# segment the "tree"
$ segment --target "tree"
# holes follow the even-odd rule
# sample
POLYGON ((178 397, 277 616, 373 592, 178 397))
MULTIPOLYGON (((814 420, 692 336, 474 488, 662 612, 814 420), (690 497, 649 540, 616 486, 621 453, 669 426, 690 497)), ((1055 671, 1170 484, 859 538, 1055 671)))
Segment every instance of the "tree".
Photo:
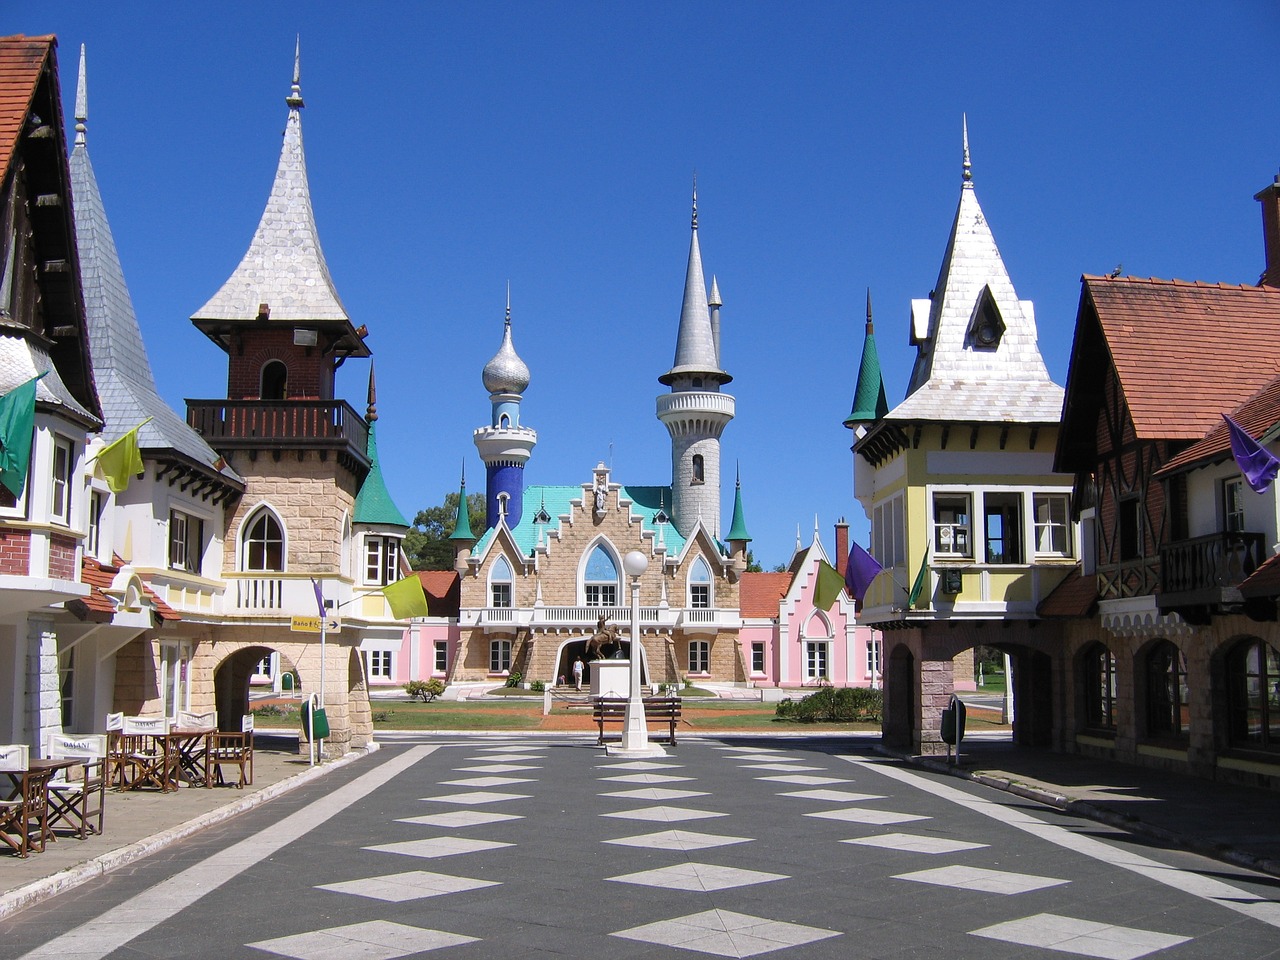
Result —
MULTIPOLYGON (((449 538, 453 531, 457 514, 458 493, 454 492, 445 496, 444 503, 418 512, 404 540, 403 548, 412 568, 416 570, 448 570, 453 568, 454 550, 449 538)), ((485 495, 481 493, 474 493, 467 496, 467 506, 472 532, 478 536, 485 530, 485 516, 486 512, 485 495)))
POLYGON ((754 573, 763 572, 763 567, 756 559, 752 551, 748 548, 746 555, 747 566, 745 572, 754 573))

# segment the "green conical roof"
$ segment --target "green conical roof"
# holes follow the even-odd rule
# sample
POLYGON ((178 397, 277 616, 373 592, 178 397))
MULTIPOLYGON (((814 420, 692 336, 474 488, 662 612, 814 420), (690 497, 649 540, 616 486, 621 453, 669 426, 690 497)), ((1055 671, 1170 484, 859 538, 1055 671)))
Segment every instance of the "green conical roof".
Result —
POLYGON ((406 528, 410 525, 393 501, 387 489, 380 468, 375 435, 375 424, 370 422, 367 446, 367 455, 371 462, 370 469, 356 497, 353 513, 353 522, 364 524, 379 524, 400 526, 406 528))
POLYGON ((454 529, 449 539, 455 541, 465 540, 473 542, 476 538, 472 531, 470 523, 465 484, 465 478, 462 479, 460 486, 457 513, 456 511, 454 529))
POLYGON ((842 422, 851 429, 860 423, 874 422, 889 413, 871 317, 871 299, 868 291, 866 331, 853 404, 850 415, 842 422))
POLYGON ((726 538, 729 541, 741 541, 748 542, 752 539, 747 532, 743 513, 740 478, 736 482, 734 505, 731 526, 726 538))

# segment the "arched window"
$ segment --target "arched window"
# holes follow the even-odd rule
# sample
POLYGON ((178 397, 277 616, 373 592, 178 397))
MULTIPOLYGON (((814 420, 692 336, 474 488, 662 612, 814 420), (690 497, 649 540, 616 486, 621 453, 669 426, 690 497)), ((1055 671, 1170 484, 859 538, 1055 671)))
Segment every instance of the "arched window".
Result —
POLYGON ((1085 649, 1082 659, 1082 674, 1084 686, 1085 723, 1088 728, 1113 732, 1116 728, 1115 710, 1116 688, 1116 663, 1114 655, 1107 646, 1099 642, 1091 644, 1085 649))
POLYGON ((274 514, 266 508, 261 508, 246 521, 245 532, 242 543, 242 569, 246 571, 284 571, 284 540, 282 528, 274 514))
POLYGON ((692 458, 692 483, 705 483, 704 455, 696 454, 692 458))
POLYGON ((690 608, 710 608, 712 599, 711 588, 711 575, 707 563, 702 557, 698 557, 693 565, 688 578, 689 604, 690 608))
POLYGON ((583 581, 585 606, 616 606, 618 602, 618 584, 619 578, 617 565, 608 550, 602 545, 597 545, 589 556, 584 570, 583 581))
POLYGON ((508 608, 512 606, 513 581, 513 575, 511 567, 505 557, 499 557, 493 565, 490 571, 490 606, 496 608, 508 608))
POLYGON ((504 413, 500 417, 498 427, 505 429, 510 426, 510 419, 509 415, 504 413))
POLYGON ((1227 678, 1230 743, 1234 745, 1273 749, 1280 749, 1280 652, 1261 639, 1251 638, 1236 645, 1227 656, 1227 678))
POLYGON ((1163 640, 1156 643, 1148 653, 1145 662, 1147 736, 1155 738, 1185 738, 1188 731, 1186 666, 1185 655, 1170 641, 1163 640))
POLYGON ((822 610, 815 610, 802 626, 802 636, 804 648, 804 681, 813 683, 829 681, 831 677, 832 626, 822 610))
POLYGON ((265 400, 284 400, 287 396, 288 369, 282 361, 272 360, 262 367, 260 397, 265 400))

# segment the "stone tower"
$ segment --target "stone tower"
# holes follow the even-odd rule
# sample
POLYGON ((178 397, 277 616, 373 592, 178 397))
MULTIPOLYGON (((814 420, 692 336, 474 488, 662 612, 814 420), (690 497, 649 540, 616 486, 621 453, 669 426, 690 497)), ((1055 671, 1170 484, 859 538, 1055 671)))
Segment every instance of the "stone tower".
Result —
POLYGON ((491 424, 474 431, 473 440, 486 467, 486 528, 493 528, 504 517, 508 528, 516 528, 522 516, 525 465, 537 441, 537 431, 520 425, 520 407, 523 393, 530 381, 530 371, 513 347, 511 332, 510 294, 508 290, 503 338, 500 348, 483 368, 482 379, 491 401, 491 424))
POLYGON ((711 297, 706 291, 698 237, 696 185, 693 195, 690 250, 673 367, 658 379, 671 390, 657 398, 657 415, 670 432, 672 461, 672 508, 674 525, 687 538, 700 518, 713 536, 720 536, 720 435, 735 413, 735 397, 720 391, 733 378, 720 367, 720 294, 714 279, 711 297))

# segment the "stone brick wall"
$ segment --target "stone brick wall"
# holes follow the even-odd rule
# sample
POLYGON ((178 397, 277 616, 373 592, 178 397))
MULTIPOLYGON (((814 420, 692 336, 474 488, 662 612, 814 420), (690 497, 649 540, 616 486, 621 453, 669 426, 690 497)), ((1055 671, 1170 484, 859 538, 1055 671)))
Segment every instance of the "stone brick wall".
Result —
POLYGON ((332 454, 322 459, 318 451, 283 451, 278 460, 273 455, 260 453, 254 460, 247 452, 237 451, 230 459, 231 464, 247 481, 245 494, 237 503, 229 520, 224 555, 224 570, 240 570, 238 552, 242 523, 261 505, 267 504, 277 513, 284 525, 287 550, 286 569, 293 573, 341 573, 343 515, 350 516, 356 494, 356 479, 332 454))

